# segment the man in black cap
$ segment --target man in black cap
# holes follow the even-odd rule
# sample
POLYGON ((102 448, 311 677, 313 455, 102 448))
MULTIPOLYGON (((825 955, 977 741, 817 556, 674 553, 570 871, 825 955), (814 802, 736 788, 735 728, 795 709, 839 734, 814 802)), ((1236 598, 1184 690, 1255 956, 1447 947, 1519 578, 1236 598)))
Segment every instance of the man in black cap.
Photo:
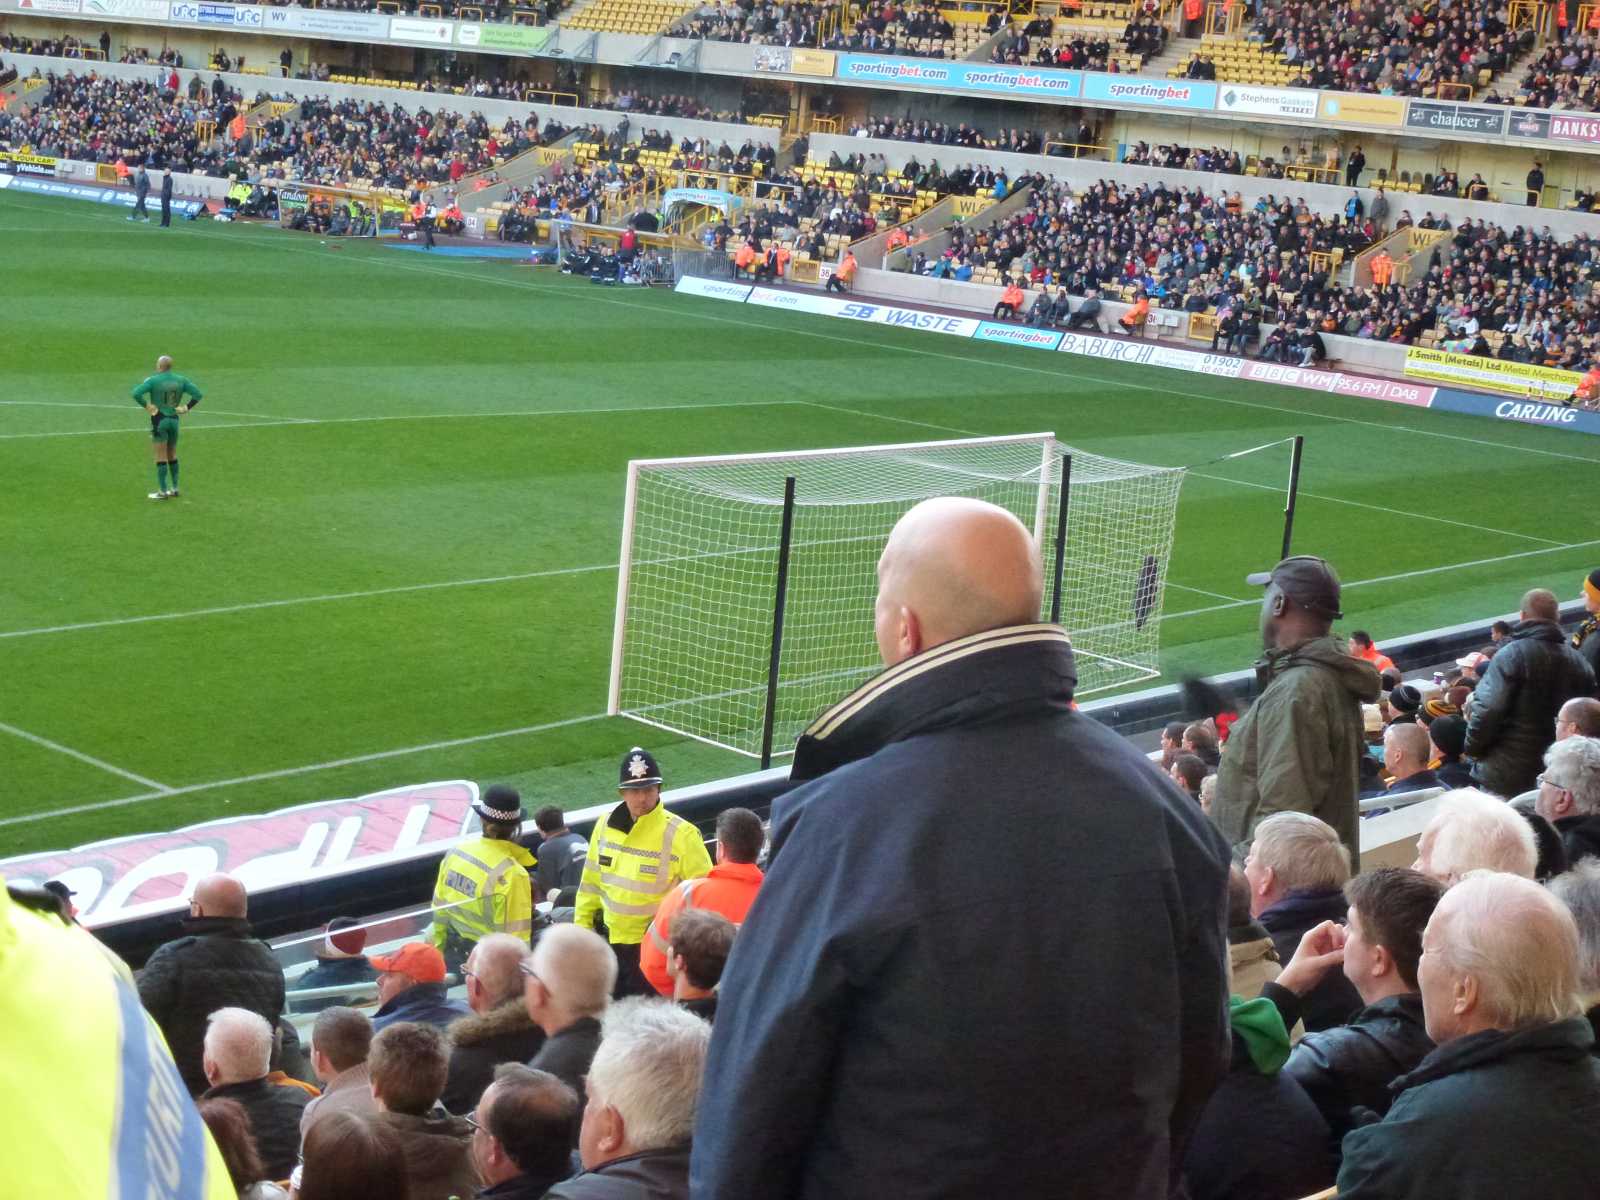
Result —
POLYGON ((524 815, 519 792, 507 785, 492 785, 473 808, 482 821, 481 834, 467 839, 446 854, 440 865, 433 901, 432 943, 442 952, 449 971, 460 971, 476 942, 492 933, 508 933, 527 941, 531 940, 534 918, 530 869, 536 865, 536 857, 516 841, 524 815))
POLYGON ((1359 869, 1358 809, 1359 761, 1364 745, 1361 704, 1375 702, 1380 690, 1378 674, 1369 662, 1351 657, 1330 632, 1332 622, 1341 617, 1339 579, 1325 559, 1296 555, 1280 562, 1271 572, 1249 575, 1248 582, 1267 586, 1260 620, 1266 653, 1256 666, 1261 693, 1248 712, 1233 726, 1221 758, 1211 815, 1240 856, 1248 851, 1258 822, 1279 811, 1299 811, 1316 816, 1336 830, 1351 856, 1352 870, 1359 869))
POLYGON ((607 936, 619 963, 614 996, 654 996, 656 991, 639 968, 640 947, 660 903, 679 883, 709 874, 712 861, 696 826, 668 812, 660 802, 662 775, 656 760, 644 748, 632 747, 622 758, 618 783, 621 802, 593 831, 576 900, 574 923, 607 936))

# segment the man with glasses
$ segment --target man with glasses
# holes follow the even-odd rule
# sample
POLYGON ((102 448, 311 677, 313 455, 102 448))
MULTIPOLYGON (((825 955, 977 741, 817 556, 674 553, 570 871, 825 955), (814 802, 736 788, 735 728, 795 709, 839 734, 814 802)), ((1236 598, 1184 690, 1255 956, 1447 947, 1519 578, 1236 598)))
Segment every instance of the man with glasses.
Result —
POLYGON ((551 1187, 571 1176, 571 1130, 577 1123, 580 1111, 575 1091, 552 1074, 510 1062, 497 1068, 493 1082, 484 1092, 473 1114, 466 1119, 473 1129, 472 1158, 486 1186, 478 1194, 479 1200, 540 1200, 551 1187))
MULTIPOLYGON (((543 932, 531 955, 521 963, 526 1011, 547 1037, 544 1044, 529 1066, 551 1073, 574 1090, 582 1107, 585 1096, 584 1080, 600 1040, 600 1018, 609 1004, 616 976, 616 960, 606 941, 590 930, 574 925, 557 925, 543 932)), ((572 1143, 575 1147, 577 1129, 574 1123, 572 1143)))
POLYGON ((1545 771, 1539 776, 1535 804, 1537 813, 1553 823, 1561 837, 1571 866, 1586 858, 1600 857, 1600 739, 1572 735, 1557 741, 1545 754, 1545 771))
POLYGON ((213 874, 200 880, 192 894, 182 936, 158 948, 137 977, 140 1000, 160 1027, 185 1082, 194 1096, 208 1089, 203 1064, 204 1043, 209 1015, 218 1009, 236 1007, 256 1013, 274 1027, 284 1010, 286 989, 282 968, 268 945, 255 937, 247 918, 248 898, 244 885, 227 874, 213 874))

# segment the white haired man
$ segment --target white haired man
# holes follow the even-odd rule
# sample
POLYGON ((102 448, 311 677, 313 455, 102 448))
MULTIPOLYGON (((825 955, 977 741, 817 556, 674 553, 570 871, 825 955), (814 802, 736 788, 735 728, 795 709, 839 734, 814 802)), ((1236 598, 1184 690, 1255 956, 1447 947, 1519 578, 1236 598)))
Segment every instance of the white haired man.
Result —
POLYGON ((1579 935, 1573 917, 1558 899, 1528 879, 1502 873, 1475 872, 1444 894, 1424 933, 1418 976, 1428 1034, 1439 1047, 1394 1085, 1395 1101, 1384 1119, 1346 1135, 1337 1189, 1340 1200, 1429 1200, 1539 1195, 1540 1200, 1590 1200, 1600 1179, 1600 1141, 1591 1133, 1600 1114, 1600 1075, 1592 1061, 1593 1032, 1580 1007, 1578 992, 1579 935))
POLYGON ((1538 862, 1538 845, 1530 823, 1506 802, 1476 789, 1461 789, 1441 795, 1434 815, 1418 839, 1418 855, 1412 867, 1451 887, 1473 869, 1505 872, 1534 880, 1538 862))
POLYGON ((297 1163, 302 1112, 313 1097, 299 1087, 268 1082, 273 1042, 273 1028, 261 1015, 240 1007, 221 1008, 210 1014, 203 1044, 203 1070, 210 1086, 203 1097, 233 1099, 245 1109, 268 1179, 286 1179, 297 1163))
POLYGON ((1572 736, 1558 741, 1546 752, 1544 770, 1538 778, 1535 806, 1539 815, 1552 822, 1561 838, 1570 864, 1600 855, 1600 739, 1572 736))
POLYGON ((606 1012, 615 983, 618 962, 608 943, 594 931, 575 925, 560 924, 545 930, 529 956, 520 963, 524 987, 523 998, 528 1015, 547 1037, 544 1044, 528 1065, 556 1076, 575 1091, 581 1108, 586 1100, 584 1080, 601 1037, 600 1017, 606 1012))
POLYGON ((1579 970, 1580 1002, 1597 1037, 1595 1053, 1600 1055, 1600 859, 1591 859, 1580 864, 1549 882, 1547 886, 1552 893, 1565 904, 1574 917, 1580 937, 1579 970))
POLYGON ((588 1099, 583 1114, 579 1146, 584 1172, 546 1193, 545 1200, 610 1200, 625 1196, 649 1196, 654 1200, 688 1200, 690 1146, 711 1027, 695 1015, 662 1000, 629 999, 612 1006, 604 1021, 600 1045, 587 1074, 588 1099))
MULTIPOLYGON (((1258 824, 1243 870, 1251 891, 1251 914, 1271 936, 1279 963, 1289 963, 1306 933, 1325 921, 1345 922, 1348 906, 1343 889, 1351 874, 1349 854, 1335 829, 1315 816, 1297 812, 1278 812, 1258 824)), ((1348 979, 1332 971, 1304 995, 1300 1016, 1308 1032, 1343 1025, 1362 1005, 1361 997, 1348 979)))
POLYGON ((473 1111, 501 1063, 526 1063, 541 1050, 546 1036, 527 1013, 524 1001, 524 977, 519 968, 529 954, 528 944, 515 934, 497 933, 483 937, 470 951, 463 968, 472 1016, 460 1019, 450 1027, 451 1050, 448 1080, 440 1100, 449 1112, 460 1115, 473 1111))

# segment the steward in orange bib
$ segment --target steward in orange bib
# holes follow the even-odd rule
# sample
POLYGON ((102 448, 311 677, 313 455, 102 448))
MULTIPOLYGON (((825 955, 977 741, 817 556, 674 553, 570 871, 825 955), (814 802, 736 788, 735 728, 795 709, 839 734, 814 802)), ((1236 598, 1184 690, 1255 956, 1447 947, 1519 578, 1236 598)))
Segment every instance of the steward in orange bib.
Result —
POLYGON ((668 812, 660 801, 662 776, 654 757, 635 746, 623 757, 618 784, 622 801, 593 831, 576 903, 573 923, 606 935, 619 962, 614 996, 651 995, 654 990, 640 971, 640 945, 663 899, 680 883, 707 875, 712 863, 696 826, 668 812))
POLYGON ((755 899, 764 874, 756 864, 766 839, 759 816, 745 808, 730 808, 719 814, 716 827, 717 862, 706 876, 682 883, 663 900, 641 945, 640 964, 643 974, 659 993, 671 998, 674 984, 668 968, 673 921, 685 909, 705 909, 722 915, 736 926, 741 925, 755 899))

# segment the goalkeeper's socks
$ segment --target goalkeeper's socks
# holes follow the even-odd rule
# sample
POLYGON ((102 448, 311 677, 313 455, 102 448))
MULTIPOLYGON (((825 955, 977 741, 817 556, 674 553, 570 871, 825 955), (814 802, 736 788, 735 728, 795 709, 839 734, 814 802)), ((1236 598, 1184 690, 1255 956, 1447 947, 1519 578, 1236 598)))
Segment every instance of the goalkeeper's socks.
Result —
POLYGON ((174 492, 178 490, 179 467, 178 460, 173 459, 168 462, 168 469, 171 481, 171 488, 174 492))
POLYGON ((167 480, 168 476, 168 464, 164 462, 157 462, 158 487, 158 491, 165 492, 168 488, 167 480))

